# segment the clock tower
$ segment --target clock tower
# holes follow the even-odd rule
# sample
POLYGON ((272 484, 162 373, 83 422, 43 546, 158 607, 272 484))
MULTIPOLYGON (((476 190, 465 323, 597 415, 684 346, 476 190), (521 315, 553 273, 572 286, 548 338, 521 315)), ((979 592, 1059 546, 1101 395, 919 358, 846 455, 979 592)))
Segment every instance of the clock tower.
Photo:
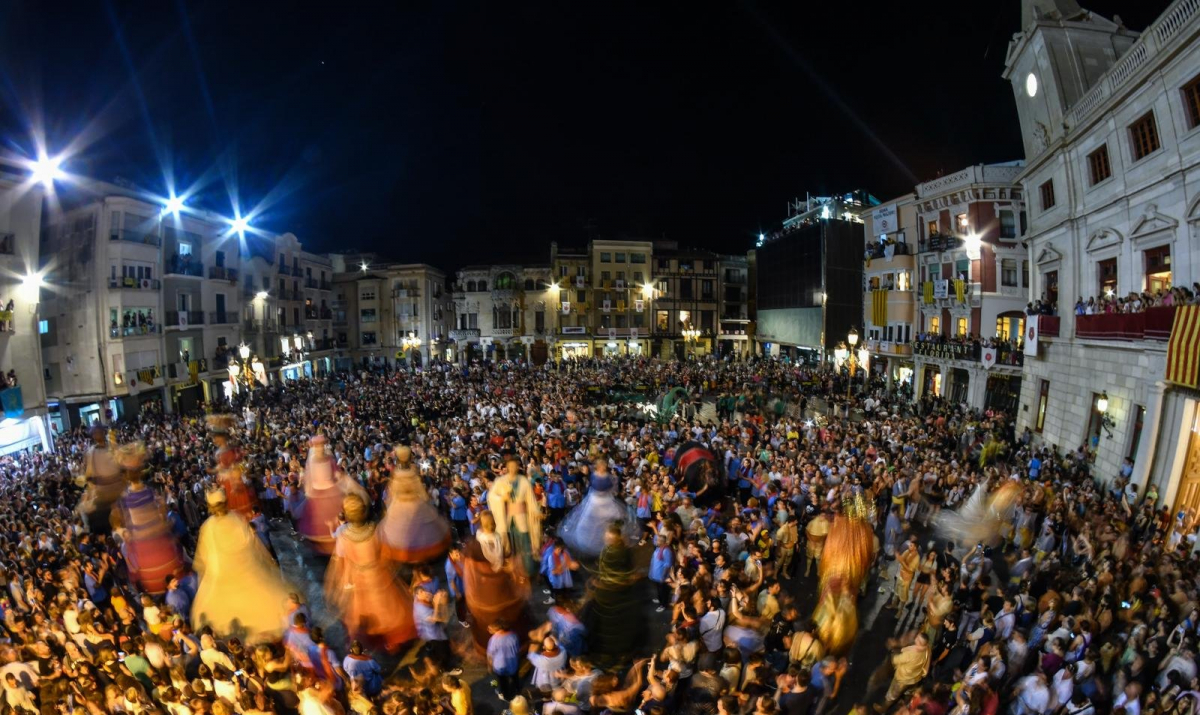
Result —
POLYGON ((1018 110, 1027 161, 1031 161, 1059 140, 1066 133, 1069 109, 1081 99, 1137 38, 1138 34, 1123 27, 1117 17, 1109 20, 1081 8, 1075 0, 1021 0, 1022 27, 1010 43, 1003 77, 1011 82, 1018 110))

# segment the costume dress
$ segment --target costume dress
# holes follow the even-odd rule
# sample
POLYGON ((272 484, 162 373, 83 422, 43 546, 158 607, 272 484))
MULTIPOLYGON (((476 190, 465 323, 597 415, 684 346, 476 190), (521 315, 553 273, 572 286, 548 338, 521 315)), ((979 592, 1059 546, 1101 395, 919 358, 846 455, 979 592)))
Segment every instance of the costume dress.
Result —
POLYGON ((487 628, 498 619, 506 620, 517 632, 523 632, 518 626, 524 619, 525 604, 529 594, 528 581, 519 580, 505 563, 503 552, 503 541, 498 533, 481 531, 467 545, 463 566, 464 594, 468 611, 471 615, 471 631, 477 647, 481 652, 486 650, 490 634, 487 628))
POLYGON ((180 570, 183 564, 183 558, 166 517, 166 510, 162 499, 149 487, 142 485, 136 488, 131 486, 118 501, 117 505, 126 534, 123 546, 124 556, 130 576, 144 592, 153 595, 165 594, 168 578, 180 570))
POLYGON ((111 532, 110 516, 114 503, 121 497, 126 485, 114 456, 113 450, 106 446, 93 446, 89 450, 85 459, 85 475, 89 483, 88 489, 79 502, 78 511, 86 517, 90 532, 94 534, 107 534, 111 532))
POLYGON ((638 583, 640 576, 634 568, 632 553, 625 543, 619 542, 605 547, 600 554, 598 570, 592 582, 592 597, 587 605, 583 620, 589 639, 589 649, 600 667, 618 662, 634 651, 646 629, 644 609, 639 606, 638 583))
POLYGON ((226 446, 217 450, 216 456, 218 468, 218 480, 226 492, 228 508, 240 514, 247 520, 251 519, 252 508, 255 502, 255 496, 243 481, 241 464, 243 453, 238 447, 226 446))
POLYGON ((192 619, 194 629, 198 631, 209 624, 220 638, 236 636, 248 644, 278 640, 282 635, 287 609, 285 602, 290 590, 281 575, 278 568, 254 531, 239 514, 231 513, 210 516, 200 528, 193 568, 200 577, 200 585, 193 602, 192 619))
POLYGON ((510 549, 524 575, 533 575, 539 567, 533 554, 540 553, 542 532, 540 507, 530 479, 523 475, 506 473, 499 476, 493 483, 488 495, 488 506, 496 520, 497 531, 510 549))
POLYGON ((369 503, 367 496, 360 486, 339 470, 333 457, 325 453, 322 445, 314 445, 310 450, 303 477, 304 502, 298 508, 297 529, 318 553, 332 554, 334 546, 331 525, 337 523, 344 497, 352 493, 358 494, 369 503))
POLYGON ((634 509, 616 497, 617 479, 611 476, 594 474, 591 478, 589 490, 583 501, 569 512, 559 528, 559 535, 574 555, 582 557, 594 558, 599 556, 605 547, 605 532, 611 523, 624 519, 623 536, 631 543, 638 539, 639 528, 634 509))
POLYGON ((422 563, 433 559, 445 553, 452 540, 451 528, 445 519, 429 501, 420 477, 416 470, 407 465, 394 470, 388 489, 388 506, 378 530, 379 539, 389 559, 403 563, 422 563))
POLYGON ((359 525, 349 525, 340 532, 336 540, 334 555, 326 575, 326 593, 328 602, 337 607, 350 635, 361 640, 380 643, 391 649, 415 638, 417 634, 412 612, 413 597, 396 578, 384 554, 384 549, 374 524, 366 523, 359 525))

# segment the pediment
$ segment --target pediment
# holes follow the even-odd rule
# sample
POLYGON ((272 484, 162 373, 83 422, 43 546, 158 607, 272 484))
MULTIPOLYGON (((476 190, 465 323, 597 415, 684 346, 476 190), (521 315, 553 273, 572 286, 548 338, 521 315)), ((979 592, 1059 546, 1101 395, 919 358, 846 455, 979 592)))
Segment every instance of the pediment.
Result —
POLYGON ((1200 221, 1200 195, 1197 195, 1190 204, 1187 216, 1189 222, 1200 221))
POLYGON ((1123 237, 1117 230, 1110 228, 1104 228, 1098 230, 1091 235, 1086 246, 1087 252, 1093 252, 1113 246, 1119 246, 1123 241, 1123 237))
POLYGON ((1157 205, 1151 204, 1147 206, 1146 213, 1142 215, 1134 225, 1130 237, 1135 240, 1151 235, 1167 231, 1173 231, 1178 225, 1178 221, 1157 211, 1157 205))
POLYGON ((1036 265, 1043 265, 1062 260, 1062 254, 1055 249, 1052 245, 1047 245, 1039 253, 1035 261, 1036 265))

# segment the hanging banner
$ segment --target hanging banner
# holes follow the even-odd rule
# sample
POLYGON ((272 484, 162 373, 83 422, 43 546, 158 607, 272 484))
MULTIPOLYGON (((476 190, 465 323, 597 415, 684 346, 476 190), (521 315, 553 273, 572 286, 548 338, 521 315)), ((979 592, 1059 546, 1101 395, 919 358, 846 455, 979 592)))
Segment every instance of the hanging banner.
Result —
POLYGON ((984 348, 981 353, 981 361, 985 369, 989 370, 996 364, 997 356, 997 352, 995 348, 984 348))
POLYGON ((570 313, 570 301, 564 301, 561 305, 561 310, 564 315, 570 313))
POLYGON ((1035 319, 1027 320, 1026 332, 1024 346, 1024 355, 1029 356, 1036 357, 1038 352, 1037 343, 1039 334, 1037 316, 1030 316, 1035 319))
POLYGON ((635 310, 638 312, 642 312, 644 308, 644 301, 640 299, 636 299, 634 305, 635 303, 635 310))

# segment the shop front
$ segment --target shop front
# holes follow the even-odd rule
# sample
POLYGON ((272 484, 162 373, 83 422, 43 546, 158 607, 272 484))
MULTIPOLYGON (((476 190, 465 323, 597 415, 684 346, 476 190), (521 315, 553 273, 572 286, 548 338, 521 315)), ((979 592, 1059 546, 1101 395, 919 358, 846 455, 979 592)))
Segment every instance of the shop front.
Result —
POLYGON ((588 341, 565 340, 558 343, 559 355, 560 359, 578 359, 591 357, 591 343, 588 341))

